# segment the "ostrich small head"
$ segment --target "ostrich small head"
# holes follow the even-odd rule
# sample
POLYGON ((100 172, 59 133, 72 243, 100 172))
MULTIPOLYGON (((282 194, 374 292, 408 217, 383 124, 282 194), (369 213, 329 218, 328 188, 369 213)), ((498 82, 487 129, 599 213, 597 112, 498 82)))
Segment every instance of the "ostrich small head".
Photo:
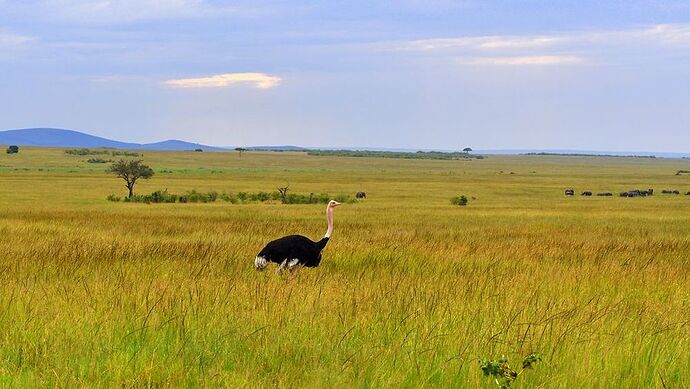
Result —
POLYGON ((336 207, 342 204, 334 200, 330 200, 328 204, 328 208, 331 209, 336 207))

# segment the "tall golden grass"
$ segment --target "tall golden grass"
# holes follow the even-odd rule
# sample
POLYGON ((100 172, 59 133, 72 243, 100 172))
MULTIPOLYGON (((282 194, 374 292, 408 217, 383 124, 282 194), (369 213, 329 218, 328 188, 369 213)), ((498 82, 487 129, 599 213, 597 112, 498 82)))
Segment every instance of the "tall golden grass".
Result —
POLYGON ((295 192, 368 193, 367 200, 337 208, 335 232, 319 269, 303 269, 293 281, 253 269, 253 258, 268 240, 295 232, 319 239, 326 227, 323 205, 142 204, 108 203, 104 197, 110 193, 124 194, 123 183, 76 156, 66 156, 61 150, 22 148, 20 154, 0 157, 0 385, 5 386, 58 386, 397 387, 402 386, 491 387, 494 383, 482 376, 476 359, 506 355, 513 359, 539 351, 546 361, 519 378, 521 387, 681 387, 690 385, 690 197, 657 195, 650 198, 565 198, 563 189, 618 191, 639 187, 690 189, 690 179, 673 174, 689 165, 688 161, 558 157, 492 157, 479 161, 417 161, 319 157, 293 153, 223 153, 145 152, 144 160, 161 173, 136 187, 141 193, 157 189, 237 191, 270 190, 287 182, 295 192), (474 198, 467 207, 451 206, 449 199, 462 193, 474 198))

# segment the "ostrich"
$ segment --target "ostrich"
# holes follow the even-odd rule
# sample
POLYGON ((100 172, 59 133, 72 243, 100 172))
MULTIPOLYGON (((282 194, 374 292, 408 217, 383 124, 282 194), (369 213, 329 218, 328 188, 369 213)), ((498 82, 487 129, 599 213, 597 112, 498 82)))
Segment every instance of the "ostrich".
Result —
POLYGON ((270 242, 259 252, 255 259, 254 265, 257 270, 263 270, 267 267, 269 262, 273 262, 279 265, 276 271, 280 276, 285 268, 291 270, 297 266, 314 267, 318 267, 322 258, 321 253, 330 239, 334 227, 333 220, 334 208, 341 204, 331 199, 327 206, 326 211, 328 226, 326 234, 320 241, 315 242, 304 236, 300 235, 291 235, 280 238, 270 242))

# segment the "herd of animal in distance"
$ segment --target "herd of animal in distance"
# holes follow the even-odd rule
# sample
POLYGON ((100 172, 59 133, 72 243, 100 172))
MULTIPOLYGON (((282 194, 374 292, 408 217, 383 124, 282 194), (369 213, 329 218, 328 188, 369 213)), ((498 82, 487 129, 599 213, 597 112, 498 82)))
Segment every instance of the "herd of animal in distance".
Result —
MULTIPOLYGON (((654 189, 642 190, 636 189, 618 193, 620 197, 643 197, 650 196, 654 195, 654 189)), ((662 190, 662 194, 680 195, 681 192, 677 190, 662 190)), ((574 189, 570 188, 565 190, 565 196, 575 196, 576 193, 574 189)), ((608 197, 613 196, 613 193, 609 192, 603 192, 595 194, 597 196, 608 197)), ((586 197, 593 196, 593 192, 589 191, 584 191, 580 195, 586 197)), ((690 196, 690 191, 685 193, 686 196, 690 196)))

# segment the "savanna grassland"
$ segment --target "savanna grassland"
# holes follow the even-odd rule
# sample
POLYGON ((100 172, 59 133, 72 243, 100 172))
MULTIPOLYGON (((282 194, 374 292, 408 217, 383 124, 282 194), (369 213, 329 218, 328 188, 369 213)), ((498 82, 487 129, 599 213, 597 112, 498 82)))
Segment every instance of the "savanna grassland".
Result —
POLYGON ((175 386, 238 387, 496 387, 479 371, 478 358, 508 356, 516 365, 527 353, 540 352, 545 361, 519 377, 515 387, 688 387, 690 379, 690 196, 657 195, 645 198, 563 197, 565 187, 596 192, 651 188, 690 191, 690 177, 674 173, 690 169, 689 160, 536 156, 491 156, 483 160, 439 161, 308 156, 303 153, 245 152, 240 160, 237 153, 144 152, 144 161, 158 173, 135 188, 140 194, 163 188, 175 193, 187 191, 271 191, 287 182, 295 193, 368 194, 366 201, 343 205, 335 211, 335 231, 318 269, 303 269, 293 281, 253 269, 253 257, 269 240, 295 232, 319 239, 327 229, 323 205, 244 204, 143 204, 106 202, 107 194, 125 195, 124 182, 104 172, 107 165, 86 164, 87 157, 67 155, 60 149, 22 148, 19 154, 0 156, 0 386, 114 387, 175 386), (449 198, 463 194, 473 198, 466 207, 451 206, 449 198))

